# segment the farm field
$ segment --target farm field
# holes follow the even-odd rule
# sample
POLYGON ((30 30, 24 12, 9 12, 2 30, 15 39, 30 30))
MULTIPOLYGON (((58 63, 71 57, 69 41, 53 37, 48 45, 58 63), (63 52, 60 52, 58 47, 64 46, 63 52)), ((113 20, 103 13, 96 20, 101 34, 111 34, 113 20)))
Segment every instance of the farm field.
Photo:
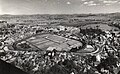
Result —
POLYGON ((105 31, 108 30, 116 29, 116 27, 112 27, 106 24, 89 24, 91 25, 86 25, 82 27, 83 29, 90 28, 96 28, 97 25, 100 29, 101 29, 105 31))

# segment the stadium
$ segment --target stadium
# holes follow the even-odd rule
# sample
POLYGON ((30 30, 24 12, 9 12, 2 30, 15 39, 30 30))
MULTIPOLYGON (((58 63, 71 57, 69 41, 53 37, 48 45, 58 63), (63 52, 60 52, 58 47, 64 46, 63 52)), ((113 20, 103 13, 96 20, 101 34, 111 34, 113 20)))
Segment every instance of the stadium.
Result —
POLYGON ((34 51, 32 50, 37 50, 42 51, 51 50, 49 51, 56 49, 54 50, 61 51, 69 51, 73 48, 75 48, 80 49, 78 48, 82 47, 82 43, 76 40, 71 39, 60 36, 53 34, 43 33, 45 34, 40 34, 34 35, 29 37, 16 42, 13 44, 13 47, 18 50, 26 50, 24 51, 28 50, 29 51, 30 50, 34 51))

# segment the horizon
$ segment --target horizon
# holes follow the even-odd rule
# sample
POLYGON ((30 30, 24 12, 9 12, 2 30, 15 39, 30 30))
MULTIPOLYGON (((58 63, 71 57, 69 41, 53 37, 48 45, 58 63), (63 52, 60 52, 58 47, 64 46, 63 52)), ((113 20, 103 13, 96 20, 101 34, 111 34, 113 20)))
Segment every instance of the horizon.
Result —
POLYGON ((72 14, 74 13, 69 14, 65 13, 67 14, 0 14, 0 16, 3 15, 9 15, 7 16, 12 15, 83 15, 81 14, 85 15, 89 15, 92 14, 92 15, 105 14, 120 14, 120 12, 112 12, 108 13, 80 13, 72 14))
POLYGON ((8 14, 13 15, 27 15, 42 14, 91 14, 89 13, 94 14, 99 14, 103 13, 104 14, 109 13, 113 13, 120 12, 120 0, 0 0, 0 15, 8 14))

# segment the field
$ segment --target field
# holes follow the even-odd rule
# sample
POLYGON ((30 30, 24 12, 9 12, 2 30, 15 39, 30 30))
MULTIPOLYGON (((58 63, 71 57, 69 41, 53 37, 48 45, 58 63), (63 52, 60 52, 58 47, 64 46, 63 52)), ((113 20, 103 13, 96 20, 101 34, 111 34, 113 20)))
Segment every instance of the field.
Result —
POLYGON ((54 48, 59 51, 68 51, 73 47, 82 46, 82 43, 78 41, 70 39, 55 35, 51 34, 43 34, 41 35, 37 35, 27 39, 25 40, 30 44, 31 44, 39 48, 40 49, 44 50, 48 49, 49 50, 53 48, 54 48))
POLYGON ((83 29, 90 28, 96 28, 96 26, 99 26, 100 29, 106 31, 107 30, 118 29, 116 27, 112 27, 107 25, 108 24, 88 24, 90 25, 86 25, 82 27, 83 29))

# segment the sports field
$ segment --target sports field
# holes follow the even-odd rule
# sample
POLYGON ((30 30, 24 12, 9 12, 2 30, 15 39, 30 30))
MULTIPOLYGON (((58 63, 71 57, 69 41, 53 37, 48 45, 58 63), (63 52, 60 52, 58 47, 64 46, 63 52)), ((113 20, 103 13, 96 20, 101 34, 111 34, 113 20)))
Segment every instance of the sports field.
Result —
POLYGON ((26 39, 26 41, 33 45, 34 45, 43 50, 47 50, 48 48, 52 47, 59 51, 65 50, 63 51, 68 51, 73 47, 82 46, 82 43, 78 41, 70 39, 56 35, 52 34, 43 34, 41 35, 37 35, 30 38, 26 39))

